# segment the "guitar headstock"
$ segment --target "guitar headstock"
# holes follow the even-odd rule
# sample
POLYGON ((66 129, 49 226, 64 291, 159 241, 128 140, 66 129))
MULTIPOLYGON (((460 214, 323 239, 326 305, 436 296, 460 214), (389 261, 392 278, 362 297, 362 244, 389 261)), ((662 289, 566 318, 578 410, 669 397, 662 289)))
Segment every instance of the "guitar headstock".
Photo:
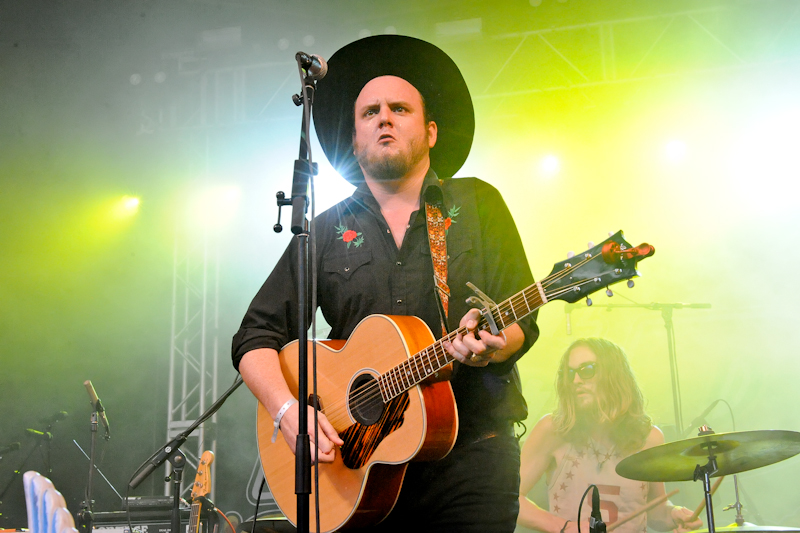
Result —
POLYGON ((628 280, 639 275, 636 267, 639 261, 654 254, 655 248, 647 243, 634 247, 624 240, 621 230, 602 242, 580 254, 555 264, 549 276, 540 282, 548 301, 558 299, 573 303, 599 290, 624 280, 628 280))
POLYGON ((210 466, 214 459, 214 453, 207 449, 201 456, 191 494, 191 498, 206 497, 211 493, 211 485, 210 466))

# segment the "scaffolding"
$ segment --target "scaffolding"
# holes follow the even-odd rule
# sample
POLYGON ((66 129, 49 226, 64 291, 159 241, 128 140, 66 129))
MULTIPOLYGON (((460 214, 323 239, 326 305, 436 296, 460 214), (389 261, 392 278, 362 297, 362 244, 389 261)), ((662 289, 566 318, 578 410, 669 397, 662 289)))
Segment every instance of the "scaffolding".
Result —
MULTIPOLYGON (((173 259, 172 319, 169 374, 167 441, 171 439, 187 429, 211 404, 218 397, 219 271, 219 254, 216 239, 209 230, 202 231, 200 236, 193 236, 189 230, 178 229, 175 237, 173 259)), ((216 413, 192 434, 183 446, 187 464, 196 469, 200 458, 206 449, 216 453, 216 413)), ((211 483, 210 490, 213 495, 215 484, 215 464, 211 463, 211 483)), ((192 485, 185 482, 183 492, 190 492, 192 485)), ((165 483, 165 496, 170 494, 170 483, 165 483)), ((167 465, 167 474, 171 467, 167 465)))

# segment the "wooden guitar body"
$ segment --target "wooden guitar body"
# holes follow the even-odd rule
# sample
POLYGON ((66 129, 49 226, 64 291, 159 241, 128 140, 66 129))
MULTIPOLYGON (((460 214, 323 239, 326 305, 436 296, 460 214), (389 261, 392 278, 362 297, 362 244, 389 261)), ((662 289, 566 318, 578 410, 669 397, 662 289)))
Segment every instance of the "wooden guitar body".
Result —
MULTIPOLYGON (((447 382, 425 383, 415 386, 385 405, 379 419, 364 421, 363 414, 351 401, 362 396, 370 389, 380 403, 379 387, 360 382, 384 374, 434 342, 434 338, 426 324, 417 317, 373 315, 362 320, 348 341, 327 341, 317 344, 318 396, 320 408, 345 442, 333 463, 321 463, 319 469, 320 521, 321 533, 347 527, 359 527, 377 523, 387 516, 395 504, 402 484, 407 462, 437 460, 447 455, 454 445, 458 427, 457 411, 451 385, 447 382)), ((295 458, 281 434, 272 444, 273 420, 265 408, 258 404, 258 444, 264 474, 275 501, 289 520, 296 524, 295 458)), ((298 344, 295 340, 280 352, 281 370, 295 396, 298 390, 298 344)), ((310 520, 311 531, 317 531, 313 503, 310 520)), ((310 376, 308 390, 312 391, 310 376)))

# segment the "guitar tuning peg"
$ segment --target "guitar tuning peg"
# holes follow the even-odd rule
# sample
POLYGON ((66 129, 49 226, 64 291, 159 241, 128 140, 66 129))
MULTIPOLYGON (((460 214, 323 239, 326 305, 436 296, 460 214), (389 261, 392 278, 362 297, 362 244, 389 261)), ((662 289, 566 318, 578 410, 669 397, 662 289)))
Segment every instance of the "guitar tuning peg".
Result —
POLYGON ((627 285, 629 288, 633 288, 634 286, 635 285, 633 280, 629 280, 627 281, 627 285))
POLYGON ((570 259, 574 257, 575 255, 574 251, 569 251, 567 254, 567 258, 570 259))
POLYGON ((595 246, 594 242, 590 241, 589 241, 587 245, 588 248, 591 248, 595 246))
POLYGON ((608 297, 612 297, 613 295, 613 293, 610 288, 607 288, 606 290, 606 294, 608 297))
POLYGON ((593 302, 592 302, 591 298, 587 297, 586 300, 587 307, 588 306, 592 306, 593 302))

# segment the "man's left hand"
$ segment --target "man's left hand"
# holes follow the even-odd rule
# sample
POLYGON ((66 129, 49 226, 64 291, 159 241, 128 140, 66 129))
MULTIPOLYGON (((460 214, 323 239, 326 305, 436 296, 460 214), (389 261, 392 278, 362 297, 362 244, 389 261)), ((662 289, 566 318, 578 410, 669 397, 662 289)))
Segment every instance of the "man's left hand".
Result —
POLYGON ((684 507, 677 506, 672 508, 671 515, 676 527, 673 531, 677 533, 683 533, 701 528, 703 524, 702 520, 697 519, 690 521, 693 513, 691 510, 684 507))
POLYGON ((506 347, 507 343, 506 337, 503 332, 496 336, 487 331, 476 331, 480 315, 480 309, 471 309, 461 320, 459 326, 471 332, 465 335, 458 334, 452 342, 445 341, 443 344, 448 353, 463 364, 476 367, 483 367, 489 364, 495 354, 506 347), (480 338, 475 337, 475 332, 480 338))

